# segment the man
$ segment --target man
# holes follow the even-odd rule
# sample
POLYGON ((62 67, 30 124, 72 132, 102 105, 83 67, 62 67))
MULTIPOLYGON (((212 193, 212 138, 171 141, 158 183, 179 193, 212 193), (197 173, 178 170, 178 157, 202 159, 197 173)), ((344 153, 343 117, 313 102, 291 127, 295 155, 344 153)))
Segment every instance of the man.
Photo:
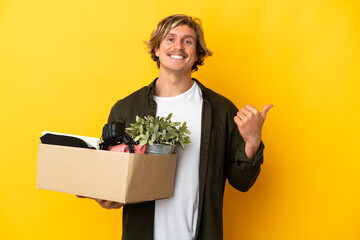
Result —
MULTIPOLYGON (((178 161, 174 191, 174 196, 170 198, 135 204, 125 204, 123 210, 123 239, 167 239, 222 239, 223 232, 222 223, 222 216, 223 196, 226 178, 232 186, 241 191, 247 191, 254 183, 260 171, 260 166, 263 160, 263 151, 264 147, 261 141, 261 131, 267 112, 273 105, 266 105, 261 112, 249 104, 239 111, 229 100, 205 87, 195 79, 191 79, 191 72, 198 70, 198 65, 202 65, 205 57, 213 55, 206 46, 200 20, 184 15, 174 15, 163 19, 152 33, 150 39, 147 43, 152 59, 156 62, 159 68, 159 77, 148 86, 141 89, 116 103, 111 110, 109 122, 123 117, 127 125, 135 121, 136 115, 142 116, 149 115, 166 116, 172 112, 174 121, 186 121, 191 134, 191 144, 185 146, 185 150, 178 150, 178 161)), ((96 199, 103 208, 120 208, 124 204, 96 199)))

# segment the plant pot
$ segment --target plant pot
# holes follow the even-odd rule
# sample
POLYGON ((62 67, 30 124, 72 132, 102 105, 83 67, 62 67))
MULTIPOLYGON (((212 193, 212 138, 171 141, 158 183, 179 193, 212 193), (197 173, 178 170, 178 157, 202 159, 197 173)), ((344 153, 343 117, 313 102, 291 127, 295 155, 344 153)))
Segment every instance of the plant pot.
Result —
POLYGON ((175 148, 175 146, 164 144, 155 144, 153 145, 147 145, 145 152, 147 154, 172 154, 174 152, 175 148))

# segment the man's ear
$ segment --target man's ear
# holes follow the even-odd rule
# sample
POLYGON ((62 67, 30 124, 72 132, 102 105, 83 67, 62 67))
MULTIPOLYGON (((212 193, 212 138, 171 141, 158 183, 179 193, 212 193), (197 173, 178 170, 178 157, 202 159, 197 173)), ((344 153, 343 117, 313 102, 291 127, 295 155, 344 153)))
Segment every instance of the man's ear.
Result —
POLYGON ((156 57, 159 57, 159 48, 156 48, 154 49, 156 57))

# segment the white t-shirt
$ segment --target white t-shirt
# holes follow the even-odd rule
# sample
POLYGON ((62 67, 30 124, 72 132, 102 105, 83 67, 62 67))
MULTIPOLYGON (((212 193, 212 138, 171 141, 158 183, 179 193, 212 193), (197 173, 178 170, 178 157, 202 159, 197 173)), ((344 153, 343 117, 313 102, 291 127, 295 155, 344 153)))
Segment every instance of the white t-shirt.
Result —
POLYGON ((156 116, 166 117, 173 112, 172 121, 181 122, 186 121, 188 128, 191 132, 190 137, 191 144, 185 144, 185 151, 180 147, 177 148, 178 158, 175 179, 174 194, 171 198, 156 200, 155 203, 154 240, 173 240, 177 239, 181 240, 194 239, 198 215, 199 191, 199 172, 200 150, 201 131, 202 99, 201 91, 198 85, 194 82, 193 86, 187 91, 179 95, 172 97, 160 97, 154 96, 157 106, 156 116))

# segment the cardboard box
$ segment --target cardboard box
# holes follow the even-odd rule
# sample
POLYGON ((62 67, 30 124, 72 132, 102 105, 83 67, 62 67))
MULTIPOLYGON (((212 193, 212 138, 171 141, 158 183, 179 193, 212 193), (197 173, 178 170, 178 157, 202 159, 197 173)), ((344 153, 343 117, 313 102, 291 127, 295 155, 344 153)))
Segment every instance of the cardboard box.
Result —
POLYGON ((99 150, 43 144, 39 143, 37 178, 37 188, 108 200, 125 203, 131 203, 140 202, 170 197, 173 195, 173 190, 175 175, 177 154, 163 155, 158 155, 127 153, 114 152, 99 150))

